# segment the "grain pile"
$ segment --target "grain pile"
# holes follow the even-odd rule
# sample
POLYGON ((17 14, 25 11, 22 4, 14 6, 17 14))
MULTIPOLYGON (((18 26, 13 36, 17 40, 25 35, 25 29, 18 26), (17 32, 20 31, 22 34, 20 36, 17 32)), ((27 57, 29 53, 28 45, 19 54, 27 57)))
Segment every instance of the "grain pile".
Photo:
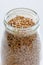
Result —
POLYGON ((34 25, 35 25, 35 24, 31 18, 26 18, 23 16, 16 16, 16 17, 12 19, 7 23, 10 25, 17 28, 22 28, 20 27, 24 28, 31 27, 34 25))

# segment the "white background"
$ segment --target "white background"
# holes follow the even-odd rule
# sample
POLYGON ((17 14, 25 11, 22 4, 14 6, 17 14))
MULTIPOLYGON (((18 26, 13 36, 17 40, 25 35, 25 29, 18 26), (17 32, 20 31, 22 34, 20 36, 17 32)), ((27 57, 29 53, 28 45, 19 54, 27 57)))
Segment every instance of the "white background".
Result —
MULTIPOLYGON (((40 18, 40 26, 39 30, 41 42, 42 47, 40 48, 42 49, 41 52, 41 60, 40 65, 43 65, 43 0, 0 0, 0 53, 1 51, 1 42, 4 30, 3 20, 5 15, 5 13, 14 8, 22 8, 20 7, 24 8, 22 7, 27 8, 29 8, 35 10, 38 14, 40 18)), ((1 58, 1 52, 0 54, 0 60, 1 58)), ((0 62, 1 63, 1 59, 0 62)), ((0 65, 1 65, 2 64, 0 64, 0 65)))

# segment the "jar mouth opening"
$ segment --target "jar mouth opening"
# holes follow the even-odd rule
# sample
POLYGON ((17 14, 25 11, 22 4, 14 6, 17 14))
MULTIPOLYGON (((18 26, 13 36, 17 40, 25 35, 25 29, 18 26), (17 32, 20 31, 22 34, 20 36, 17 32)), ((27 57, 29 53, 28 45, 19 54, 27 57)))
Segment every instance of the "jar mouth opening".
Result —
POLYGON ((24 29, 27 30, 25 29, 31 30, 29 29, 34 30, 36 30, 39 26, 39 17, 37 13, 33 10, 28 8, 15 8, 7 12, 4 18, 4 23, 6 27, 6 24, 9 28, 10 31, 10 26, 13 30, 16 29, 22 29, 20 30, 24 29), (36 23, 36 24, 31 27, 23 28, 19 28, 13 27, 9 25, 8 24, 6 20, 8 14, 13 11, 21 9, 26 10, 27 10, 28 10, 32 12, 36 15, 38 19, 36 23))

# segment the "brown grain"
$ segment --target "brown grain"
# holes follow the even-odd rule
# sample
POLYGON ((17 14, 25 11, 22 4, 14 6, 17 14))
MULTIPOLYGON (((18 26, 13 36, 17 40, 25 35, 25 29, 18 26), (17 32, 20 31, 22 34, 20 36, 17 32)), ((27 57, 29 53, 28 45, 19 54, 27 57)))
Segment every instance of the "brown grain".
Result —
POLYGON ((14 18, 9 21, 8 24, 14 27, 20 28, 21 27, 25 28, 35 25, 35 24, 31 18, 27 18, 23 16, 18 16, 14 18))

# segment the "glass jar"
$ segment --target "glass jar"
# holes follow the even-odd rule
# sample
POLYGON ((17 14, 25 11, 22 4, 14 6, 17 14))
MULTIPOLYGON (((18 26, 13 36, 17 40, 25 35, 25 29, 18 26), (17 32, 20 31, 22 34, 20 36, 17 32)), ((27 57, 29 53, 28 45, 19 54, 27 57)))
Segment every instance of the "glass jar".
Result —
POLYGON ((34 11, 30 9, 24 8, 15 8, 17 9, 13 9, 8 12, 5 16, 4 21, 5 29, 6 29, 4 33, 4 35, 2 41, 2 65, 39 65, 40 59, 40 44, 41 46, 40 41, 39 35, 37 31, 37 30, 39 27, 39 18, 38 14, 34 11), (15 28, 9 25, 8 26, 8 21, 15 17, 16 16, 24 16, 32 19, 35 23, 35 25, 31 27, 27 28, 15 28))

